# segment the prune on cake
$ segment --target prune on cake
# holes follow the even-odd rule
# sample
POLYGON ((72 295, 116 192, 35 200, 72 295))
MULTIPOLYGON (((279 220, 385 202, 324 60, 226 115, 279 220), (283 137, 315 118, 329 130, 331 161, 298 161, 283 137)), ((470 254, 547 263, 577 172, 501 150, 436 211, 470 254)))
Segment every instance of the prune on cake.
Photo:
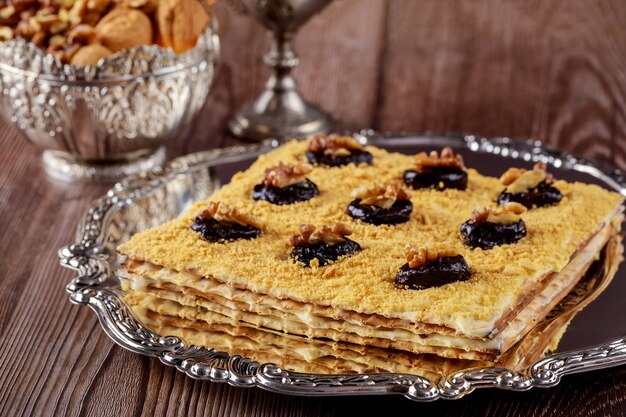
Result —
POLYGON ((480 208, 474 210, 470 219, 461 225, 460 232, 464 242, 468 246, 474 248, 480 248, 486 250, 491 249, 496 246, 515 243, 524 237, 527 233, 526 226, 520 215, 525 211, 525 207, 518 203, 510 203, 495 209, 487 208, 480 208))
POLYGON ((391 225, 407 222, 410 218, 413 206, 410 200, 410 194, 403 189, 398 181, 394 181, 383 185, 375 184, 370 187, 365 187, 359 188, 353 191, 352 196, 357 198, 348 205, 347 210, 348 214, 355 219, 368 223, 376 225, 386 224, 391 225))
POLYGON ((358 243, 345 237, 353 233, 350 227, 341 223, 337 223, 333 227, 323 226, 319 228, 309 224, 304 224, 299 227, 298 234, 291 236, 290 243, 293 247, 290 257, 305 267, 318 266, 323 266, 342 257, 354 254, 360 251, 361 247, 358 243))
POLYGON ((417 248, 412 245, 406 244, 405 252, 407 259, 407 263, 401 266, 396 275, 395 280, 396 287, 404 289, 424 289, 442 286, 448 284, 455 282, 465 281, 471 278, 471 272, 467 263, 462 255, 450 248, 441 248, 437 249, 429 248, 417 248))
POLYGON ((305 155, 310 163, 318 165, 325 165, 334 167, 346 165, 353 163, 356 165, 363 163, 368 164, 372 164, 373 158, 372 154, 364 149, 363 145, 357 140, 350 136, 318 134, 312 137, 309 143, 308 149, 305 155))
POLYGON ((211 202, 208 207, 199 214, 195 219, 191 227, 192 230, 199 233, 201 238, 210 242, 229 241, 244 239, 252 239, 257 237, 261 232, 261 225, 251 216, 238 210, 237 208, 230 208, 222 202, 211 202))
POLYGON ((308 164, 300 164, 292 165, 281 163, 265 170, 265 175, 262 182, 254 186, 252 196, 255 201, 264 200, 276 205, 287 205, 308 200, 319 194, 319 190, 315 183, 304 177, 314 168, 308 164))
POLYGON ((404 183, 415 189, 428 188, 433 188, 440 191, 448 188, 462 190, 467 189, 468 177, 464 164, 462 156, 454 153, 450 147, 445 147, 439 155, 435 150, 428 154, 424 151, 414 156, 414 169, 409 169, 404 172, 403 177, 404 183))
POLYGON ((500 182, 507 187, 498 197, 498 204, 503 205, 511 202, 515 202, 523 205, 527 208, 539 207, 557 204, 561 201, 562 197, 561 191, 552 185, 553 181, 552 175, 548 173, 546 164, 538 162, 532 170, 528 170, 517 168, 511 168, 504 173, 500 178, 500 182))

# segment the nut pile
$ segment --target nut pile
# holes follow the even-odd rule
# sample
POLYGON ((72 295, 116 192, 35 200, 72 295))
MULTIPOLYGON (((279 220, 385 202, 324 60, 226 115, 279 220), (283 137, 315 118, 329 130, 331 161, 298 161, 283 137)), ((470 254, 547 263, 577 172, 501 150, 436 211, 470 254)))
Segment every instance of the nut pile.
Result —
POLYGON ((396 201, 405 201, 410 199, 410 194, 402 188, 398 180, 383 184, 375 184, 370 187, 364 187, 353 190, 352 196, 356 198, 361 199, 360 204, 365 205, 372 205, 384 208, 389 208, 394 205, 396 201))
POLYGON ((405 247, 405 254, 407 261, 409 267, 413 269, 420 267, 437 259, 444 257, 450 257, 459 255, 459 252, 450 247, 445 246, 437 247, 424 247, 418 248, 408 242, 405 247))
POLYGON ((524 213, 526 209, 523 205, 515 202, 511 202, 503 206, 500 206, 494 209, 485 207, 476 208, 472 213, 469 222, 472 223, 481 223, 485 222, 503 224, 505 225, 517 223, 520 219, 520 215, 524 213))
POLYGON ((553 179, 552 175, 547 173, 547 168, 546 164, 542 162, 539 162, 534 165, 533 169, 529 171, 522 168, 509 168, 500 178, 500 182, 507 187, 507 192, 512 193, 519 193, 526 192, 536 187, 540 183, 545 180, 550 181, 553 179))
MULTIPOLYGON (((195 46, 198 39, 210 21, 210 17, 198 0, 10 0, 0 3, 0 41, 22 38, 42 48, 48 53, 57 56, 62 62, 77 65, 95 65, 101 58, 105 58, 118 51, 140 45, 156 44, 172 49, 177 53, 183 52, 195 46)), ((204 0, 209 7, 215 0, 204 0)))
POLYGON ((325 226, 318 228, 310 224, 303 224, 299 226, 298 234, 290 236, 290 244, 295 247, 311 245, 321 243, 331 245, 345 241, 345 236, 352 235, 352 229, 347 225, 343 223, 337 223, 331 227, 325 226))
POLYGON ((314 169, 312 165, 304 163, 299 163, 294 165, 286 164, 281 161, 278 165, 272 167, 265 170, 265 175, 262 181, 264 185, 278 187, 283 187, 301 182, 305 178, 303 177, 314 169))
POLYGON ((312 137, 308 149, 309 151, 315 153, 323 153, 327 155, 338 156, 346 156, 351 154, 350 150, 362 150, 363 148, 362 144, 357 140, 350 136, 349 136, 319 134, 312 137))
POLYGON ((465 169, 463 157, 459 154, 454 153, 451 147, 444 147, 439 155, 436 151, 431 151, 429 155, 425 152, 422 152, 414 156, 413 161, 418 172, 422 172, 426 169, 431 168, 453 168, 463 170, 465 169))
POLYGON ((261 229, 261 225, 255 218, 248 214, 241 211, 235 207, 231 208, 224 203, 220 201, 218 202, 210 202, 208 207, 198 214, 200 217, 208 219, 213 219, 219 222, 233 223, 245 226, 250 226, 261 229))

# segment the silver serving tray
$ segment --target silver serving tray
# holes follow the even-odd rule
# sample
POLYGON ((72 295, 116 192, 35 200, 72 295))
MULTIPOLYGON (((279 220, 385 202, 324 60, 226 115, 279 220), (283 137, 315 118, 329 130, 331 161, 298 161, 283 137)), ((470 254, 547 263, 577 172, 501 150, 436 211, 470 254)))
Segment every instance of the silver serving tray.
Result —
MULTIPOLYGON (((574 318, 560 343, 557 352, 520 371, 491 367, 458 371, 438 381, 408 374, 321 375, 290 372, 272 364, 261 364, 250 359, 205 347, 190 345, 177 337, 158 334, 141 324, 123 302, 116 271, 120 266, 115 247, 136 232, 158 225, 179 215, 193 202, 205 199, 236 172, 247 167, 257 156, 272 149, 277 143, 268 142, 258 145, 240 146, 197 153, 176 159, 165 168, 131 177, 117 184, 86 211, 78 226, 76 242, 59 250, 62 265, 76 271, 77 275, 67 287, 72 303, 89 305, 95 311, 104 330, 117 344, 132 351, 157 358, 194 378, 226 383, 241 387, 259 387, 270 391, 288 394, 314 396, 399 394, 416 401, 429 401, 437 399, 457 399, 477 388, 492 387, 522 392, 533 387, 548 387, 556 385, 564 375, 619 365, 626 363, 626 306, 622 299, 626 291, 626 266, 621 265, 609 288, 574 318)), ((405 153, 412 153, 450 144, 464 154, 467 165, 490 175, 498 175, 511 165, 529 166, 536 161, 543 161, 552 166, 557 177, 595 183, 626 195, 626 176, 619 170, 549 148, 536 141, 514 141, 507 138, 486 139, 473 136, 454 136, 407 134, 392 136, 375 135, 370 132, 359 137, 370 144, 405 153)))

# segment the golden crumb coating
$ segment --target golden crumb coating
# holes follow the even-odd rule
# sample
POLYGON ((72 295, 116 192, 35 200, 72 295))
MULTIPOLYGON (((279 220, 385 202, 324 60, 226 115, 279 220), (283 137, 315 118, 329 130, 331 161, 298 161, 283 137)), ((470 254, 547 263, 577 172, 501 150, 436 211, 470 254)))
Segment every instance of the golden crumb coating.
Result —
POLYGON ((338 308, 447 326, 461 334, 482 337, 490 333, 496 323, 517 307, 521 300, 549 274, 561 270, 580 246, 615 215, 622 201, 621 196, 594 185, 557 181, 553 184, 564 194, 559 205, 533 209, 521 214, 529 233, 517 243, 486 250, 468 248, 461 242, 459 226, 468 220, 476 207, 495 207, 496 196, 505 188, 497 178, 483 176, 470 167, 467 190, 410 190, 414 208, 409 222, 393 226, 376 226, 352 219, 346 212, 353 190, 359 187, 401 179, 403 171, 413 166, 411 156, 387 152, 374 146, 365 148, 374 155, 373 165, 332 167, 318 166, 306 175, 320 189, 320 195, 304 202, 280 206, 251 199, 252 187, 262 181, 265 169, 280 162, 289 163, 306 162, 307 142, 292 141, 259 158, 248 170, 238 173, 207 201, 198 203, 183 216, 158 227, 137 234, 118 248, 123 255, 180 271, 190 271, 277 297, 338 308), (395 273, 406 261, 404 249, 407 242, 426 247, 444 244, 464 256, 472 272, 470 280, 422 290, 399 289, 394 286, 395 273), (290 259, 290 238, 301 224, 331 225, 344 222, 354 230, 350 238, 361 245, 362 251, 326 266, 305 268, 290 259), (225 243, 211 243, 203 240, 190 228, 194 218, 209 201, 219 201, 248 213, 264 225, 259 238, 225 243), (325 273, 331 267, 333 274, 325 273))

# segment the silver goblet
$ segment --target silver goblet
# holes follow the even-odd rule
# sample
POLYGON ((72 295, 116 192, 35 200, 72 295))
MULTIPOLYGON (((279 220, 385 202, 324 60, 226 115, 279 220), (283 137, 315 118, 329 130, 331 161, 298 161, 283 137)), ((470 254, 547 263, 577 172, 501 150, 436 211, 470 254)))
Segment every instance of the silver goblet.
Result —
POLYGON ((332 119, 322 110, 304 99, 297 90, 295 81, 291 75, 291 71, 300 61, 292 47, 292 40, 299 27, 311 17, 329 4, 331 0, 239 0, 245 10, 273 32, 273 48, 265 57, 264 62, 274 70, 262 94, 254 101, 244 106, 229 122, 230 129, 236 136, 256 140, 271 138, 284 139, 305 137, 318 133, 329 132, 332 119))

